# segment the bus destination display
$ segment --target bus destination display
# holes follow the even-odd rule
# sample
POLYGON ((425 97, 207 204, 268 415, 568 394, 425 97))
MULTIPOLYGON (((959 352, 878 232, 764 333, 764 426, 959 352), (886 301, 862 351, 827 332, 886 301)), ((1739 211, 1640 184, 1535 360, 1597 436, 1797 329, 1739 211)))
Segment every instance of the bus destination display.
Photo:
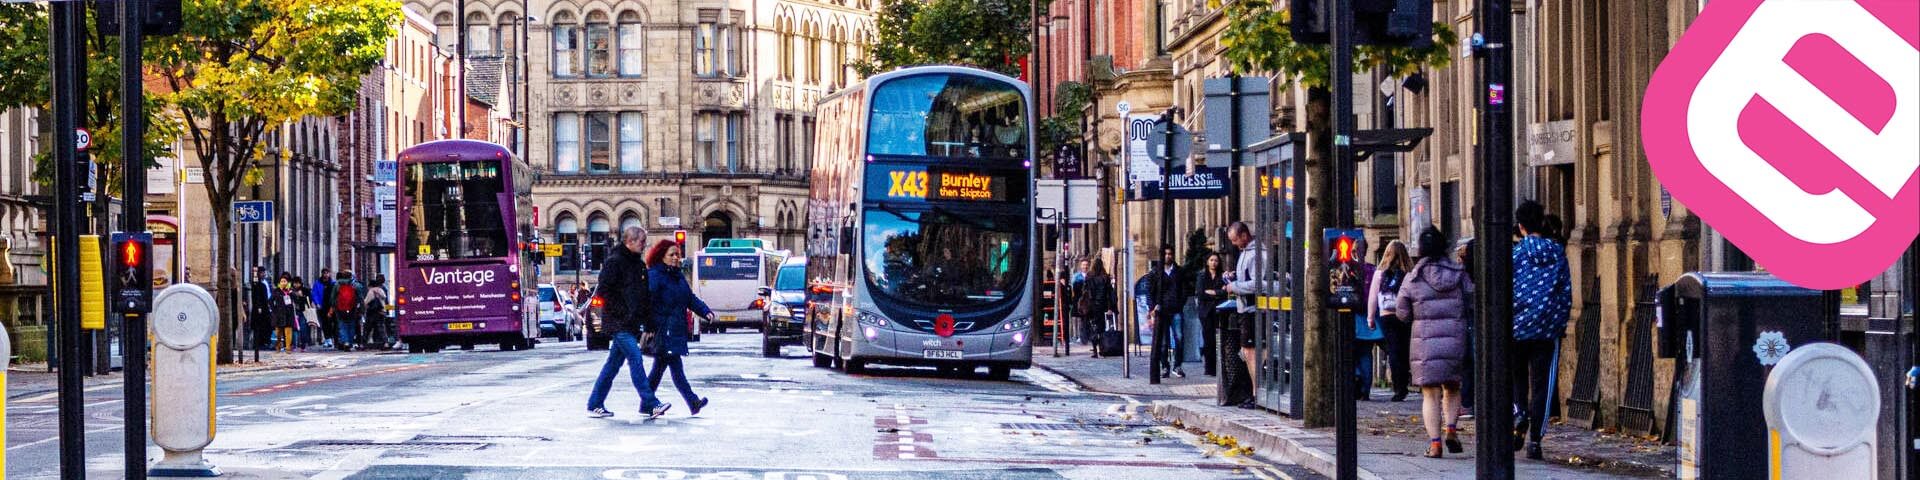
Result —
POLYGON ((905 168, 888 171, 883 179, 887 182, 885 198, 918 200, 1004 202, 1008 200, 1007 176, 991 172, 936 168, 925 170, 905 168))

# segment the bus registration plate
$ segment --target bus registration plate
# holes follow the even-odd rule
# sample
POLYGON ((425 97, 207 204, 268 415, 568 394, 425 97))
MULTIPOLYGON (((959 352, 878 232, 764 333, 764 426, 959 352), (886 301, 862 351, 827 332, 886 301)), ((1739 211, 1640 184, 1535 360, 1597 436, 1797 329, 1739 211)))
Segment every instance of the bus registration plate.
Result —
POLYGON ((930 350, 923 350, 924 358, 931 359, 935 359, 958 360, 962 359, 963 351, 957 350, 930 350))
POLYGON ((474 324, 470 322, 463 322, 459 323, 451 323, 446 326, 449 331, 467 330, 471 330, 474 328, 474 324))

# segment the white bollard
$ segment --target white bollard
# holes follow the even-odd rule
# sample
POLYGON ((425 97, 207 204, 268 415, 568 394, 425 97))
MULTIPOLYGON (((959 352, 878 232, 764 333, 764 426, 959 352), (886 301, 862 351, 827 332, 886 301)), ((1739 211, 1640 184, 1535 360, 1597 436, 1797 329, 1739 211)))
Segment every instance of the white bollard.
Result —
POLYGON ((1877 435, 1880 411, 1879 387, 1871 369, 1859 356, 1847 348, 1829 343, 1812 343, 1792 350, 1779 361, 1768 376, 1763 393, 1763 410, 1768 429, 1769 478, 1789 480, 1855 479, 1876 480, 1877 435))
POLYGON ((156 296, 149 322, 156 342, 152 357, 153 377, 151 424, 154 442, 165 451, 162 459, 148 470, 149 477, 214 477, 222 475, 218 468, 205 461, 201 450, 213 440, 215 432, 214 399, 214 374, 212 358, 212 340, 216 332, 217 304, 207 291, 194 284, 178 284, 167 288, 156 296))

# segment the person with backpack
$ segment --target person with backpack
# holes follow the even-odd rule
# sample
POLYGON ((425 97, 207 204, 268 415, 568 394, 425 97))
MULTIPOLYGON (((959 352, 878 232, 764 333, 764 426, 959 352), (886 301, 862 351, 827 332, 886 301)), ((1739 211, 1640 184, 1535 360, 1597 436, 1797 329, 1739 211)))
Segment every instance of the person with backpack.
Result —
POLYGON ((387 309, 389 302, 389 295, 384 287, 385 279, 383 274, 376 274, 368 284, 364 302, 362 302, 364 323, 363 338, 369 345, 382 349, 386 349, 392 341, 393 333, 389 328, 387 309))
POLYGON ((1410 391, 1411 369, 1409 361, 1410 335, 1410 325, 1397 315, 1397 299, 1405 275, 1413 266, 1405 243, 1395 239, 1384 246, 1380 265, 1376 269, 1369 289, 1367 318, 1369 328, 1378 328, 1384 331, 1385 341, 1384 349, 1388 358, 1388 367, 1392 388, 1391 402, 1403 402, 1410 391))
POLYGON ((326 348, 332 346, 332 341, 328 332, 336 331, 330 312, 332 304, 330 302, 334 287, 332 271, 324 267, 311 285, 310 299, 321 327, 309 335, 310 340, 316 343, 318 347, 326 348))
POLYGON ((331 313, 337 326, 336 348, 344 352, 353 350, 361 312, 359 292, 362 288, 354 279, 352 271, 343 270, 338 275, 330 303, 331 313))

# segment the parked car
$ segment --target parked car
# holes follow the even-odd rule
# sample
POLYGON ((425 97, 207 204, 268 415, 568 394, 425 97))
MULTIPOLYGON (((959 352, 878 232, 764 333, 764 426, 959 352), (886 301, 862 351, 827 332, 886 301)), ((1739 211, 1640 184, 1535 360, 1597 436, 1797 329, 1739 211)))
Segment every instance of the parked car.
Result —
POLYGON ((780 356, 780 347, 788 345, 799 345, 803 337, 807 298, 806 257, 793 257, 780 264, 771 286, 759 287, 759 293, 763 305, 762 352, 764 357, 772 358, 780 356))
POLYGON ((540 284, 539 289, 538 318, 541 336, 552 336, 563 342, 572 341, 579 336, 581 326, 574 309, 572 300, 565 295, 561 295, 553 284, 540 284))

